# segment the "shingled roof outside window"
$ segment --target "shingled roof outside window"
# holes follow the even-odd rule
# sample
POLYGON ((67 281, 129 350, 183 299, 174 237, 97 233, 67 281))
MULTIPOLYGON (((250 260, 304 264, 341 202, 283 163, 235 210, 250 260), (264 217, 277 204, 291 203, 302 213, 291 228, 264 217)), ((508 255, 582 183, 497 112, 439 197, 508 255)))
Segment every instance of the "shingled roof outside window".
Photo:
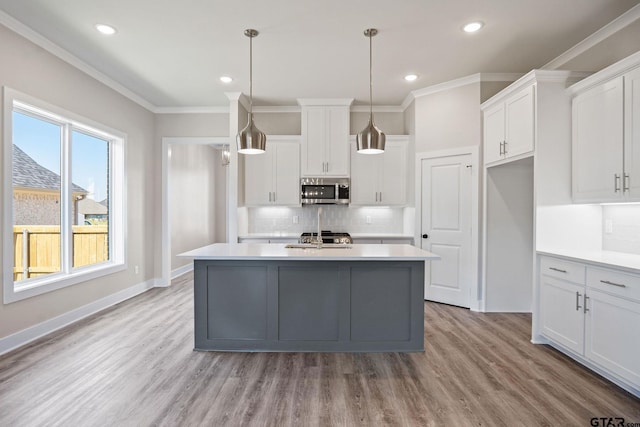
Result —
MULTIPOLYGON (((14 188, 22 188, 46 190, 54 190, 59 191, 61 187, 59 175, 44 167, 35 161, 16 145, 14 143, 13 148, 13 168, 12 179, 14 188)), ((88 194, 87 190, 73 183, 71 192, 76 193, 88 194)))

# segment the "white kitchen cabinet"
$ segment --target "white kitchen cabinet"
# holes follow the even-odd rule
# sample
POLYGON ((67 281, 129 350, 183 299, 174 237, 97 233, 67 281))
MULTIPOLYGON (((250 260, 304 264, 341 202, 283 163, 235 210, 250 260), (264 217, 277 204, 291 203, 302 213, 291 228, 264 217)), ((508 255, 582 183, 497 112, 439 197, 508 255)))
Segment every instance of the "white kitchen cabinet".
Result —
POLYGON ((350 115, 349 106, 302 106, 302 150, 301 161, 302 177, 319 177, 323 176, 334 177, 349 177, 349 131, 350 115))
POLYGON ((484 159, 486 165, 502 160, 516 157, 533 151, 535 138, 534 119, 534 86, 532 84, 506 97, 502 100, 484 111, 484 159))
POLYGON ((640 56, 635 55, 585 79, 569 89, 574 95, 572 106, 572 193, 574 202, 600 203, 605 202, 625 202, 640 201, 640 66, 640 56))
POLYGON ((573 166, 573 195, 574 201, 619 201, 624 197, 621 190, 622 178, 623 144, 623 76, 593 88, 575 97, 572 104, 573 166))
POLYGON ((408 163, 407 154, 408 141, 404 138, 393 140, 388 137, 384 152, 380 154, 357 154, 355 141, 351 145, 351 173, 350 204, 354 206, 362 205, 401 206, 407 204, 407 179, 408 163))
POLYGON ((538 325, 540 333, 552 343, 570 351, 569 355, 581 362, 598 367, 604 375, 631 391, 640 391, 640 326, 640 275, 624 272, 611 268, 604 268, 545 256, 540 258, 539 283, 539 308, 534 317, 538 325))
POLYGON ((640 67, 625 74, 625 114, 624 167, 625 179, 624 184, 627 190, 627 197, 629 201, 640 201, 640 67))
POLYGON ((623 299, 596 290, 588 289, 588 315, 586 316, 585 353, 586 358, 636 385, 640 386, 640 302, 623 299))
POLYGON ((265 153, 245 156, 245 205, 250 206, 268 206, 272 205, 283 206, 300 206, 300 147, 298 143, 292 142, 286 142, 268 141, 265 153))
POLYGON ((582 354, 584 346, 584 305, 585 291, 584 274, 585 266, 549 258, 544 258, 540 267, 540 328, 543 335, 577 353, 582 354))

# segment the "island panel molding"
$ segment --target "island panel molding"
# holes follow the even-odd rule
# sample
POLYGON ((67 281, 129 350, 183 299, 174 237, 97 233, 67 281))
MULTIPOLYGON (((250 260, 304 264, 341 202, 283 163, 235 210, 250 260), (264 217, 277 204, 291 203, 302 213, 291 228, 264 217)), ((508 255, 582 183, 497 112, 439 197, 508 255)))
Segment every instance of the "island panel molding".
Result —
POLYGON ((194 279, 195 333, 195 349, 207 351, 284 351, 307 352, 409 352, 424 351, 424 261, 295 261, 195 260, 194 279))

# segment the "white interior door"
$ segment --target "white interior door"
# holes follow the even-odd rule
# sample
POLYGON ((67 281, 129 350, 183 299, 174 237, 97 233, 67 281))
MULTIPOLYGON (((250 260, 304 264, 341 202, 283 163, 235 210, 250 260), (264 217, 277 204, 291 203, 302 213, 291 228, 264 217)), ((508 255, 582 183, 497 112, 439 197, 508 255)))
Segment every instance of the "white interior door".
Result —
POLYGON ((472 241, 471 227, 472 221, 471 208, 472 186, 472 154, 465 154, 422 160, 421 173, 422 178, 421 221, 421 247, 440 256, 441 260, 426 263, 425 286, 425 299, 469 308, 471 284, 473 282, 472 241))

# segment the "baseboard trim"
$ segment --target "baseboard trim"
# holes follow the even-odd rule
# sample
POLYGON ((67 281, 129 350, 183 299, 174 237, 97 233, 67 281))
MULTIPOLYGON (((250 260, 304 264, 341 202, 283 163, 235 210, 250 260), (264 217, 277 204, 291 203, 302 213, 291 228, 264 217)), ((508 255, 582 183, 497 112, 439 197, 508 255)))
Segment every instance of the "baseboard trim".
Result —
POLYGON ((154 287, 155 283, 155 279, 151 279, 120 291, 63 314, 0 339, 0 355, 4 354, 64 327, 103 310, 109 307, 141 294, 154 287))
POLYGON ((172 280, 180 276, 193 270, 194 266, 192 261, 190 263, 176 269, 172 270, 170 276, 172 280))

